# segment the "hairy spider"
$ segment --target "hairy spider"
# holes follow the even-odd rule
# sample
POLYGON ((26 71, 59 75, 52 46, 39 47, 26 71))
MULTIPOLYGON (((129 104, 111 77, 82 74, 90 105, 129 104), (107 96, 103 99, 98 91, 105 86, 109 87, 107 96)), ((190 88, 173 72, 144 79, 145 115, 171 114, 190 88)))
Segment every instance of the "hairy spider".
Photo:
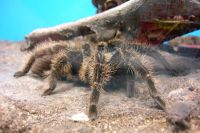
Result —
POLYGON ((154 84, 153 80, 149 71, 141 62, 140 59, 140 54, 129 44, 125 44, 120 41, 111 41, 107 43, 105 42, 100 42, 97 47, 94 51, 89 58, 85 58, 83 61, 82 66, 80 70, 80 79, 85 79, 89 82, 90 86, 91 89, 92 87, 92 91, 90 99, 89 112, 89 118, 92 120, 96 119, 97 115, 97 106, 100 94, 100 91, 105 88, 105 85, 107 85, 111 79, 115 77, 120 73, 122 73, 126 78, 126 88, 128 96, 131 97, 133 96, 134 88, 134 78, 135 76, 139 76, 147 82, 149 88, 149 92, 151 96, 159 106, 161 108, 165 110, 165 103, 160 97, 158 94, 154 84))
MULTIPOLYGON (((78 48, 80 53, 83 47, 84 48, 86 57, 89 56, 90 52, 90 47, 88 43, 79 43, 82 41, 78 40, 75 40, 71 41, 57 41, 59 42, 53 41, 47 41, 39 45, 34 49, 30 52, 29 57, 26 63, 22 69, 14 74, 14 77, 19 77, 23 76, 27 73, 28 73, 31 68, 32 74, 32 76, 39 77, 45 77, 47 76, 47 72, 51 69, 52 60, 57 60, 53 58, 58 58, 66 53, 64 51, 74 49, 74 50, 78 48), (64 48, 65 50, 63 51, 64 48)), ((141 54, 146 55, 148 55, 159 61, 165 68, 167 70, 171 73, 171 74, 176 75, 179 73, 171 67, 171 66, 166 60, 159 52, 159 50, 154 48, 142 45, 134 44, 130 44, 132 48, 141 54)), ((68 75, 68 79, 73 76, 68 75)), ((56 61, 53 62, 56 63, 56 61)))
POLYGON ((74 43, 64 42, 60 42, 54 45, 50 45, 45 48, 38 48, 33 51, 27 63, 22 71, 16 72, 14 76, 17 77, 23 76, 26 73, 31 69, 34 74, 43 75, 44 71, 49 70, 48 81, 48 87, 44 86, 45 90, 46 89, 42 95, 50 95, 56 87, 57 79, 64 77, 75 80, 79 79, 85 82, 89 83, 90 87, 92 91, 90 99, 89 114, 90 119, 93 120, 97 117, 97 105, 100 95, 100 91, 104 89, 106 85, 110 83, 111 79, 115 78, 119 75, 124 75, 126 79, 126 88, 128 97, 132 97, 134 90, 134 82, 135 76, 139 76, 146 81, 149 87, 149 92, 151 96, 159 106, 160 108, 165 109, 165 103, 158 94, 151 76, 151 74, 147 68, 141 63, 140 58, 141 54, 147 54, 160 61, 168 70, 172 71, 171 67, 165 59, 156 50, 149 47, 145 47, 140 45, 131 44, 127 44, 122 41, 118 40, 113 40, 106 42, 100 42, 96 45, 89 44, 85 43, 79 45, 74 43))

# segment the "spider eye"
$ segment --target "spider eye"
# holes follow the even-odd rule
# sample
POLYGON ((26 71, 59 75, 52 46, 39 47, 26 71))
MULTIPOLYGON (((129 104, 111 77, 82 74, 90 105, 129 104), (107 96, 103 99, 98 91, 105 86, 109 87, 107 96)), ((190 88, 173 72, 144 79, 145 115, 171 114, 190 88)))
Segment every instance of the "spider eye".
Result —
POLYGON ((103 42, 100 42, 97 47, 99 47, 97 49, 101 51, 105 49, 105 45, 107 45, 103 42))
POLYGON ((98 45, 98 51, 103 51, 104 50, 104 46, 100 45, 99 47, 98 45))
POLYGON ((115 48, 116 46, 116 45, 111 43, 111 44, 108 45, 108 48, 111 49, 115 48))
POLYGON ((120 47, 122 42, 118 40, 111 40, 110 42, 109 40, 108 47, 110 49, 114 49, 112 50, 119 48, 120 47))

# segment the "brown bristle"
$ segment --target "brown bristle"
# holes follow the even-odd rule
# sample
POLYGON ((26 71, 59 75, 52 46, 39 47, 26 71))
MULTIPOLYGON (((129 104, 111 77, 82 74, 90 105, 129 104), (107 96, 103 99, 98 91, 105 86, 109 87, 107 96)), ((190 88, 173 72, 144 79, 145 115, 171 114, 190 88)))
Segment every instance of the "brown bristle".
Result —
POLYGON ((89 58, 85 58, 87 59, 84 59, 81 65, 81 67, 79 71, 79 76, 80 80, 84 81, 85 82, 89 81, 88 80, 88 67, 90 59, 89 58))

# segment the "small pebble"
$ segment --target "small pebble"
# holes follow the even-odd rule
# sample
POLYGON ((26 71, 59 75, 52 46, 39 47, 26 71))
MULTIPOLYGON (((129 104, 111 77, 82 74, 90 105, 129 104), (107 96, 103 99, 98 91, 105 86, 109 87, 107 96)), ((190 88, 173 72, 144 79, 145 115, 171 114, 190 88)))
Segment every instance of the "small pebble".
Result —
POLYGON ((89 119, 87 115, 83 113, 80 113, 73 115, 70 119, 74 121, 89 121, 89 119))
POLYGON ((193 88, 192 86, 187 89, 190 91, 194 91, 194 86, 193 88))

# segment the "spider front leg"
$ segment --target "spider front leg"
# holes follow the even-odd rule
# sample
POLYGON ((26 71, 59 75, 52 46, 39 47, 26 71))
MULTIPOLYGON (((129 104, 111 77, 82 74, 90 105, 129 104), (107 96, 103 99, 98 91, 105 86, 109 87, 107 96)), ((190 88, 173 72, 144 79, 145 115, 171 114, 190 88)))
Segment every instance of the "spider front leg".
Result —
POLYGON ((110 71, 111 69, 109 68, 110 66, 104 62, 101 62, 101 59, 97 59, 97 63, 96 61, 93 71, 91 71, 90 75, 92 75, 92 76, 89 82, 90 82, 92 90, 92 92, 90 98, 89 112, 89 116, 90 120, 95 120, 97 117, 97 106, 99 99, 100 95, 100 91, 104 89, 106 83, 110 80, 112 72, 110 71))
POLYGON ((92 90, 93 89, 90 97, 89 114, 90 121, 91 120, 95 120, 97 117, 97 106, 99 99, 100 95, 100 91, 103 89, 104 89, 105 84, 110 80, 112 72, 111 66, 106 61, 104 53, 104 47, 102 46, 98 46, 98 50, 93 59, 91 58, 94 61, 90 63, 92 64, 88 64, 89 74, 89 82, 91 86, 92 90))
POLYGON ((149 92, 151 96, 159 106, 161 109, 165 110, 166 106, 164 100, 162 100, 158 93, 152 78, 147 68, 136 58, 132 58, 130 61, 131 66, 134 71, 140 75, 141 75, 141 77, 145 80, 146 80, 147 83, 149 87, 148 86, 149 92))
POLYGON ((99 99, 100 94, 99 90, 98 90, 95 88, 93 88, 92 91, 90 98, 89 112, 89 116, 90 120, 95 120, 97 117, 97 106, 99 99))
POLYGON ((95 62, 94 68, 92 72, 91 72, 93 77, 91 81, 90 82, 92 90, 92 92, 90 98, 89 112, 89 116, 90 120, 95 120, 97 117, 97 105, 99 100, 100 92, 99 93, 100 89, 103 89, 103 86, 101 86, 102 84, 103 78, 104 78, 102 74, 102 65, 104 64, 100 64, 98 59, 97 62, 95 62))

